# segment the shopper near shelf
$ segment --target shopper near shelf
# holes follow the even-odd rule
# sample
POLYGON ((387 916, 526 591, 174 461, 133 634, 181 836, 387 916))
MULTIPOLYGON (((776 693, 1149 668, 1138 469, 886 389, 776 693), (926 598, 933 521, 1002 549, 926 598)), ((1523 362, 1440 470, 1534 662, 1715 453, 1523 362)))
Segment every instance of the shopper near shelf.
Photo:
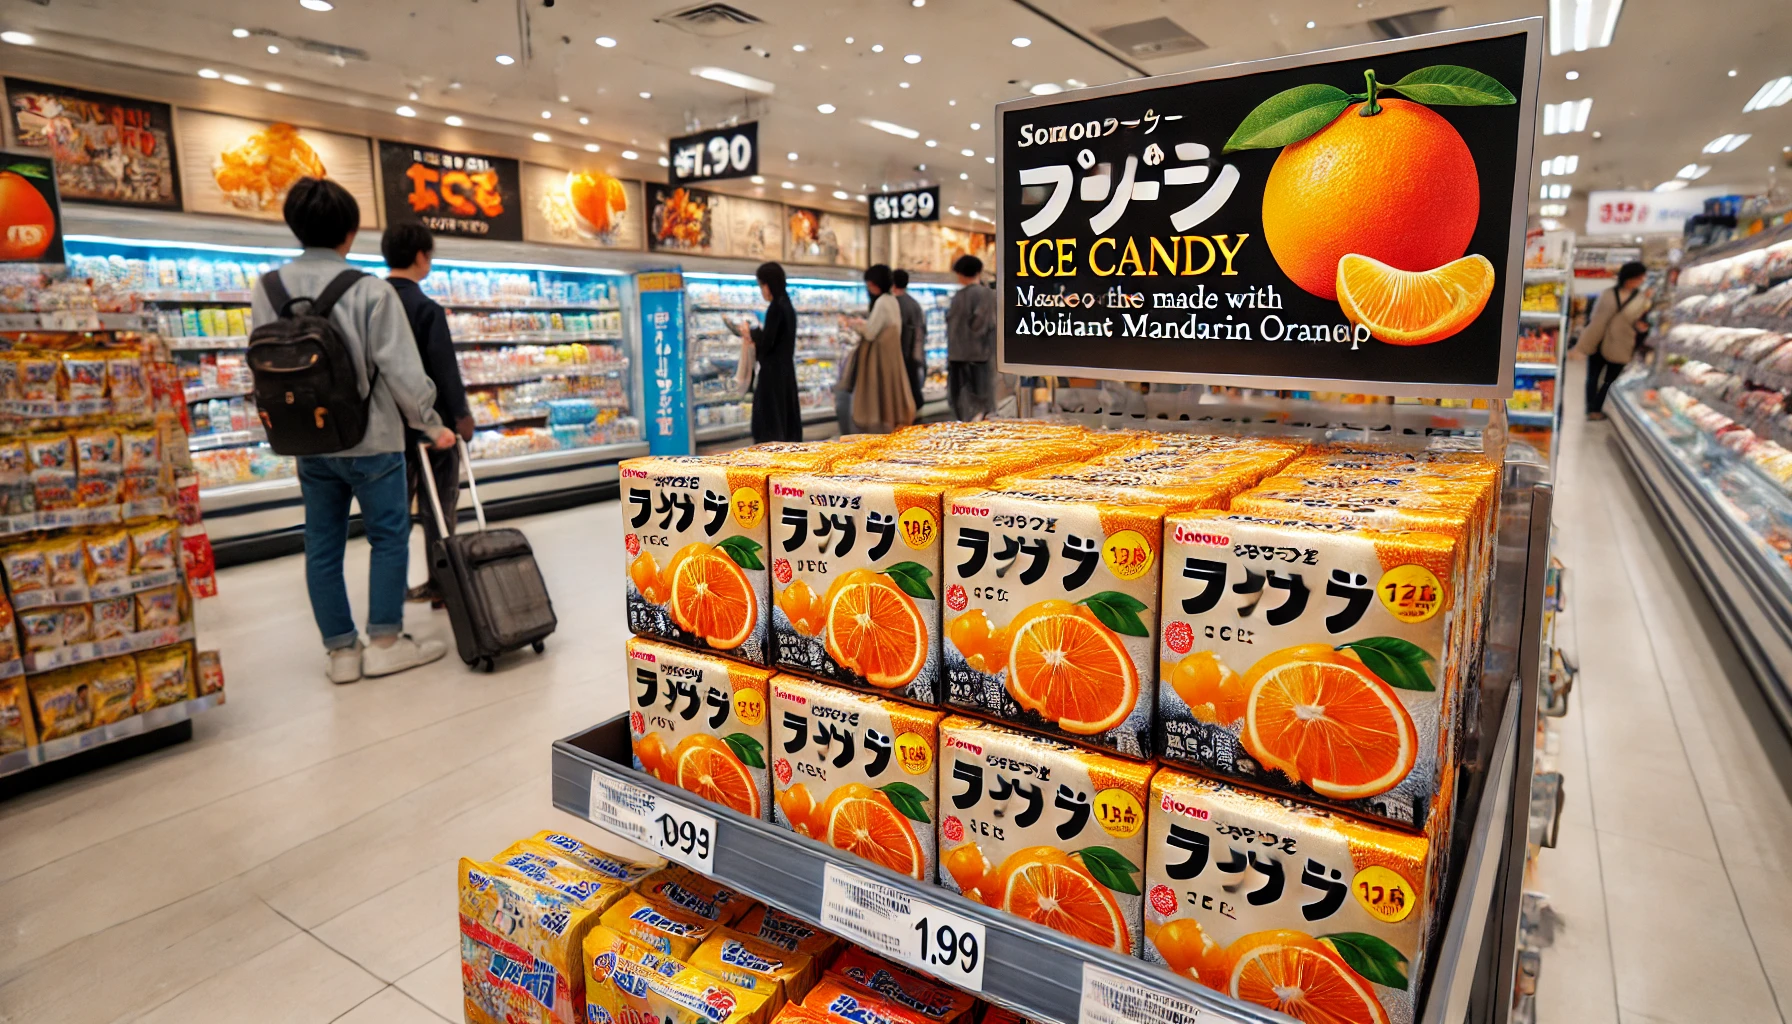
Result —
POLYGON ((920 305, 907 291, 910 276, 905 269, 896 269, 892 272, 893 294, 898 302, 902 317, 902 349, 913 400, 918 410, 922 403, 923 385, 925 363, 926 317, 920 305))
POLYGON ((1650 302, 1643 288, 1647 270, 1641 262, 1631 261, 1620 267, 1615 288, 1599 294, 1588 323, 1570 354, 1587 357, 1586 412, 1588 420, 1605 420, 1603 405, 1610 389, 1632 357, 1637 346, 1649 332, 1645 318, 1650 302))
POLYGON ((740 391, 752 388, 751 436, 756 444, 771 441, 802 441, 803 427, 794 359, 797 331, 796 315, 787 290, 786 273, 778 262, 766 262, 757 267, 756 276, 767 307, 761 327, 740 323, 736 325, 743 341, 736 380, 740 391))
POLYGON ((886 433, 914 423, 916 408, 909 386, 902 346, 902 313, 893 291, 893 275, 890 266, 878 263, 867 270, 863 276, 872 301, 870 318, 847 317, 844 324, 862 338, 849 357, 843 377, 850 375, 851 421, 856 431, 863 433, 886 433))
MULTIPOLYGON (((405 488, 405 425, 421 431, 438 450, 454 446, 454 434, 443 425, 434 407, 435 389, 424 368, 397 294, 389 284, 372 275, 362 275, 333 306, 329 316, 352 356, 359 385, 369 402, 366 432, 358 445, 333 454, 298 456, 297 469, 305 511, 306 583, 311 606, 329 656, 328 677, 338 684, 396 672, 440 659, 447 649, 440 639, 417 640, 402 632, 410 527, 405 488), (371 553, 369 570, 368 645, 363 649, 352 614, 343 573, 351 500, 358 502, 371 553)), ((361 223, 358 203, 345 188, 328 179, 303 178, 291 187, 284 204, 284 219, 305 250, 275 272, 287 294, 296 298, 316 297, 344 271, 353 270, 346 258, 361 223)), ((256 328, 280 318, 259 279, 252 293, 252 322, 256 328)))
MULTIPOLYGON (((450 423, 463 441, 472 441, 475 427, 444 309, 422 291, 420 284, 432 271, 434 238, 429 229, 418 222, 390 224, 381 238, 381 253, 389 269, 387 280, 398 294, 426 373, 435 387, 434 409, 443 423, 450 423)), ((442 602, 430 555, 442 535, 428 497, 419 491, 424 478, 417 444, 426 438, 419 432, 407 429, 405 450, 407 482, 407 509, 415 508, 425 539, 427 581, 407 591, 407 600, 430 601, 439 608, 442 602)), ((459 487, 459 447, 430 450, 429 459, 448 535, 454 533, 459 487)))
POLYGON ((965 421, 987 418, 995 411, 994 362, 997 300, 994 291, 981 283, 982 261, 967 253, 954 262, 953 270, 961 286, 950 302, 946 316, 948 347, 948 398, 954 418, 965 421))

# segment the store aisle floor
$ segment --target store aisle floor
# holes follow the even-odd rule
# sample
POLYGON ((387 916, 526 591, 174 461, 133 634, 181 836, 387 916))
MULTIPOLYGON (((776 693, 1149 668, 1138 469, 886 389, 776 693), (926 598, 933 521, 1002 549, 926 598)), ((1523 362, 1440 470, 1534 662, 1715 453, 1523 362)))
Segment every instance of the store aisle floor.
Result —
MULTIPOLYGON (((492 856, 510 841, 549 827, 618 843, 550 805, 550 742, 622 710, 623 617, 618 512, 612 502, 524 520, 562 622, 545 655, 513 654, 493 676, 469 671, 453 656, 412 672, 337 688, 328 682, 297 556, 221 572, 219 599, 201 603, 200 638, 223 651, 229 703, 195 720, 195 740, 0 804, 0 1022, 383 1022, 461 1021, 455 866, 460 855, 492 856)), ((407 624, 413 633, 449 636, 445 614, 409 604, 407 624)), ((366 545, 356 540, 350 547, 349 580, 366 580, 366 545)))
POLYGON ((1567 718, 1557 720, 1556 752, 1567 796, 1556 849, 1543 851, 1529 887, 1548 894, 1559 919, 1554 946, 1544 952, 1537 1011, 1539 1024, 1696 1024, 1716 1020, 1784 1023, 1792 1013, 1792 750, 1711 606, 1623 460, 1608 423, 1585 423, 1580 395, 1582 364, 1573 364, 1558 479, 1557 550, 1566 567, 1567 609, 1558 626, 1558 642, 1581 666, 1567 718))

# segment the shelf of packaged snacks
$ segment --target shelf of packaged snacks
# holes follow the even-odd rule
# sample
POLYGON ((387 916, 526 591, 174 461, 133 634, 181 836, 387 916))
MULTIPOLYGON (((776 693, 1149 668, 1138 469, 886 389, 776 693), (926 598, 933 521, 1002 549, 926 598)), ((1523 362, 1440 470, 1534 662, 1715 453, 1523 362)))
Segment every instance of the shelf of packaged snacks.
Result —
POLYGON ((255 430, 239 430, 193 435, 189 437, 189 449, 196 452, 217 448, 264 443, 266 438, 262 431, 255 430))
POLYGON ((453 341, 460 345, 505 344, 555 344, 571 342, 612 342, 624 340, 621 332, 536 331, 499 335, 474 335, 456 336, 453 341))
POLYGON ((25 653, 21 659, 26 673, 38 673, 119 655, 137 653, 194 639, 194 627, 190 621, 179 625, 125 634, 98 641, 91 641, 25 653))
POLYGON ((16 593, 12 596, 12 604, 15 611, 72 604, 79 604, 119 597, 178 583, 180 579, 178 571, 171 569, 131 575, 122 579, 99 582, 91 585, 33 590, 16 593))
POLYGON ((147 329, 149 321, 139 314, 125 313, 97 313, 81 309, 36 313, 0 313, 0 331, 135 331, 147 329))
POLYGON ((238 336, 196 336, 164 337, 171 350, 178 351, 247 350, 249 340, 247 334, 238 336))
POLYGON ((4 516, 0 516, 0 541, 11 536, 43 530, 108 525, 127 521, 135 518, 167 515, 169 511, 168 502, 158 499, 95 507, 48 510, 4 516))
MULTIPOLYGON (((552 799, 555 807, 639 842, 634 822, 610 817, 609 808, 627 804, 710 819, 707 875, 816 926, 830 927, 822 899, 828 875, 849 872, 893 890, 893 899, 918 902, 917 916, 938 907, 982 928, 981 987, 967 990, 1033 1020, 1066 1023, 1081 1020, 1094 983, 1121 984, 1132 990, 1133 1011, 1103 1017, 1158 1022, 1260 1022, 1289 1019, 1205 988, 1142 960, 1120 956, 835 850, 774 824, 705 801, 632 767, 627 716, 619 716, 552 744, 552 799)), ((1426 964, 1417 1020, 1425 1024, 1507 1021, 1515 955, 1521 894, 1531 774, 1514 768, 1530 762, 1533 750, 1551 492, 1535 460, 1507 461, 1493 577, 1488 587, 1485 656, 1469 686, 1477 713, 1466 731, 1456 809, 1449 828, 1447 857, 1426 964)))
POLYGON ((6 776, 101 746, 179 723, 225 703, 225 692, 215 693, 141 712, 114 723, 93 727, 73 735, 59 738, 0 756, 0 776, 6 776))
POLYGON ((521 298, 499 302, 480 302, 442 299, 438 298, 437 302, 446 309, 460 309, 498 311, 518 310, 523 311, 583 311, 620 312, 621 306, 615 303, 597 304, 566 303, 530 300, 521 298))
POLYGON ((1733 418, 1677 388, 1639 374, 1622 379, 1611 393, 1612 421, 1627 458, 1753 672, 1766 699, 1785 727, 1792 730, 1792 498, 1783 482, 1749 457, 1773 443, 1756 437, 1733 418))

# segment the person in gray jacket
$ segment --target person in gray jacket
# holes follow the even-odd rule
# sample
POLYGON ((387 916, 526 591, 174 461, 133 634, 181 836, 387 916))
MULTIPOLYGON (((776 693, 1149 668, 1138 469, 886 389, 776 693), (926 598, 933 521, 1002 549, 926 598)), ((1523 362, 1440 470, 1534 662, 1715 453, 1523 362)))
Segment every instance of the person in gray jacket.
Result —
POLYGON ((950 302, 946 316, 948 347, 948 399, 954 418, 963 421, 987 418, 995 410, 994 366, 997 305, 995 293, 981 283, 982 261, 968 254, 960 257, 952 267, 961 285, 950 302))
MULTIPOLYGON (((297 470, 305 511, 306 582, 311 606, 328 654, 328 678, 339 684, 394 673, 442 658, 447 646, 438 639, 415 640, 403 631, 410 525, 405 466, 405 423, 421 432, 437 450, 452 447, 455 438, 434 410, 435 388, 425 371, 399 297, 388 283, 369 274, 356 282, 335 305, 329 316, 351 351, 361 391, 371 396, 367 430, 359 445, 334 454, 298 457, 297 470), (371 551, 366 649, 356 630, 343 573, 351 499, 358 502, 371 551)), ((330 180, 306 178, 293 185, 284 202, 284 218, 305 251, 276 272, 294 303, 319 295, 335 276, 352 268, 346 258, 361 223, 358 203, 348 191, 330 180)), ((279 318, 258 280, 252 295, 252 321, 256 328, 279 318)))
POLYGON ((1609 291, 1601 292, 1595 303, 1587 325, 1571 352, 1572 356, 1585 356, 1588 361, 1585 399, 1587 420, 1605 420, 1603 405, 1610 389, 1631 359, 1640 339, 1646 335, 1649 300, 1643 287, 1648 271, 1643 263, 1632 261, 1623 265, 1618 272, 1616 286, 1609 291))

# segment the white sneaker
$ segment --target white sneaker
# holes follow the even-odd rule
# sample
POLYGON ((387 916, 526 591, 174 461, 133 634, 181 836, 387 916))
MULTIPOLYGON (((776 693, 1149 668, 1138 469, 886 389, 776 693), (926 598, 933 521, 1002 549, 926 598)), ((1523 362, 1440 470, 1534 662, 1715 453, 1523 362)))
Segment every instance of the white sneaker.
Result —
POLYGON ((362 657, 362 672, 370 678, 396 673, 443 658, 447 648, 443 641, 432 639, 419 641, 406 634, 402 634, 389 647, 369 643, 362 657))
POLYGON ((363 651, 358 639, 353 646, 328 651, 329 663, 327 674, 331 682, 338 684, 354 683, 363 677, 363 651))

